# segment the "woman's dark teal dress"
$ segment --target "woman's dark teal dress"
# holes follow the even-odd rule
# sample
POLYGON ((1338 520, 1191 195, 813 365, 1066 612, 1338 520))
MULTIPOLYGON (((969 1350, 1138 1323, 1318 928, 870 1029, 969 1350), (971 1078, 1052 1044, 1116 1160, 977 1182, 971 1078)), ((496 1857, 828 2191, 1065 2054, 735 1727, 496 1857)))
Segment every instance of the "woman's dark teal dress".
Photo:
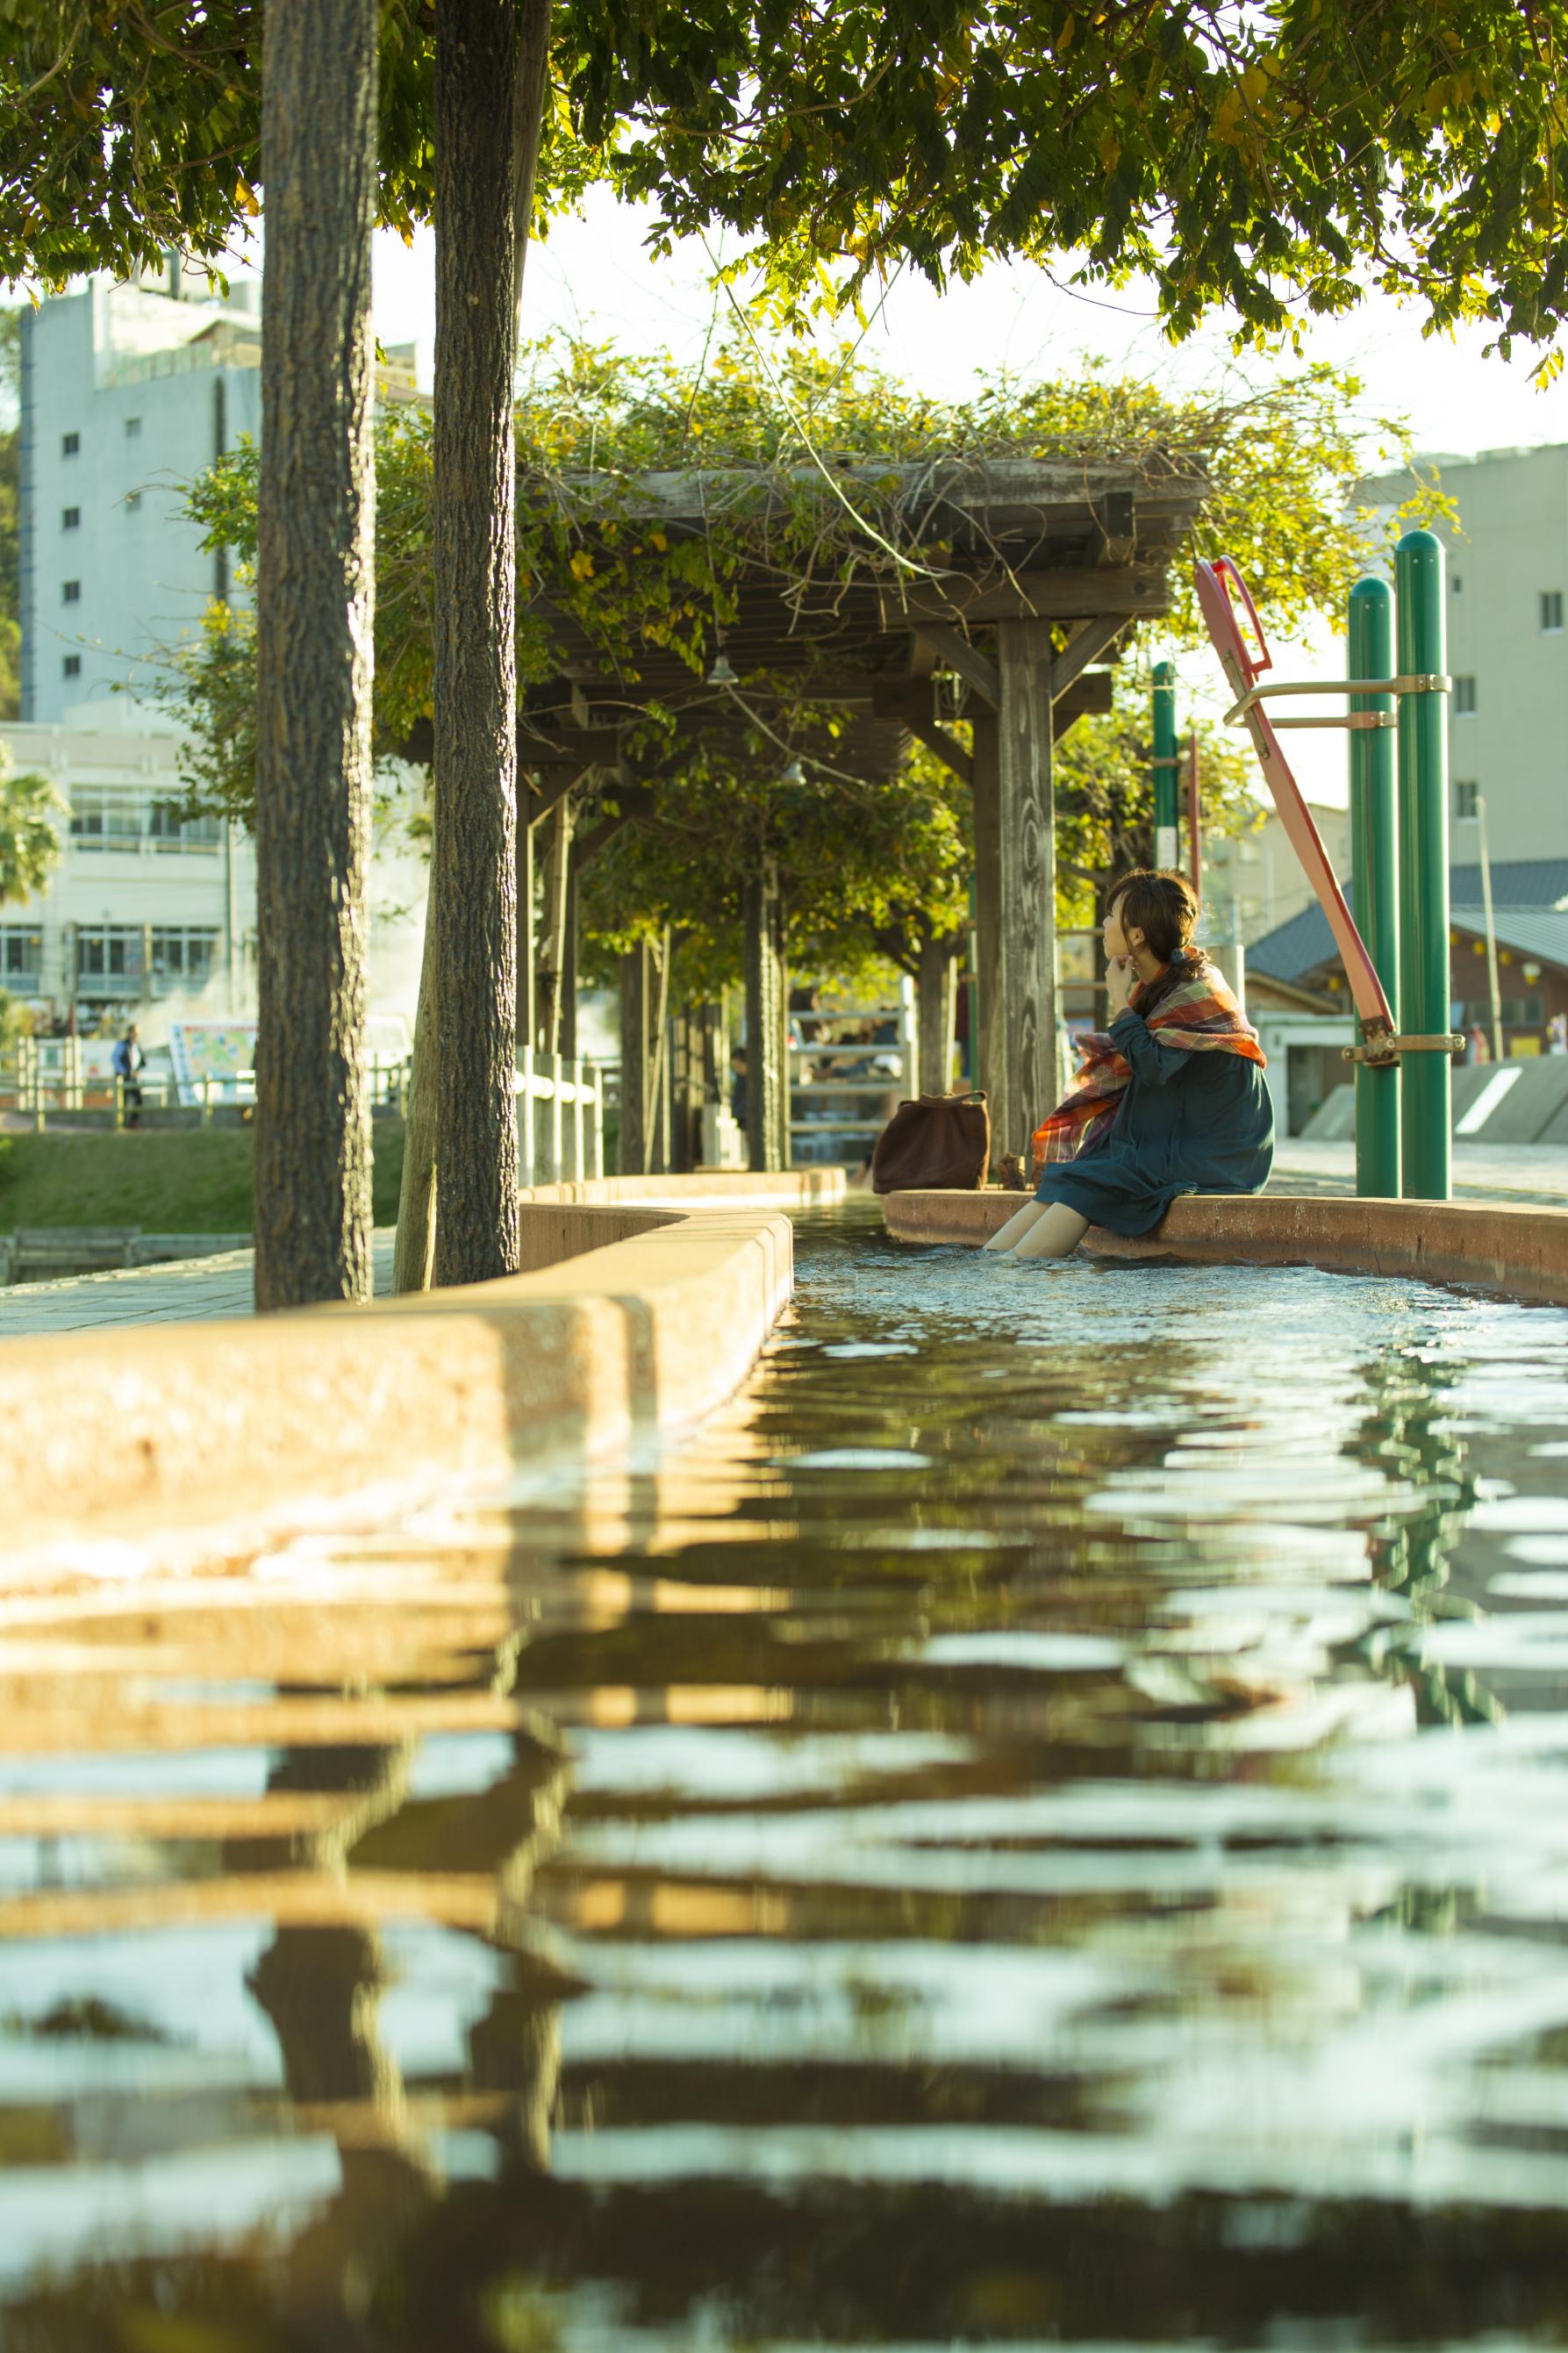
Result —
POLYGON ((1111 1125, 1100 1143, 1070 1161, 1046 1166, 1034 1197, 1042 1203, 1062 1202, 1096 1225, 1128 1237, 1142 1235, 1158 1224, 1177 1195, 1193 1192, 1255 1194, 1263 1188, 1270 1171, 1275 1144, 1271 1103, 1261 1066, 1242 1055, 1218 1050, 1180 1050, 1162 1044, 1136 1010, 1126 1008, 1111 1025, 1109 1036, 1132 1071, 1111 1125))

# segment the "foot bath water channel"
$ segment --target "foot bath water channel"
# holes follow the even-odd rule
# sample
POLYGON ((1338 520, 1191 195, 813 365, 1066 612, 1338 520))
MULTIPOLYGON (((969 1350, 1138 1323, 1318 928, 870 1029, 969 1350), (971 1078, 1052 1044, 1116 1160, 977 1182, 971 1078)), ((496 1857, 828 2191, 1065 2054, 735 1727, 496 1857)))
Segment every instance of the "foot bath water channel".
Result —
POLYGON ((1251 2347, 1561 2344, 1568 2331, 1568 1312, 1306 1269, 1002 1261, 970 1250, 901 1248, 860 1208, 799 1219, 796 1303, 740 1398, 654 1464, 500 1512, 432 1508, 380 1535, 287 1541, 241 1575, 104 1580, 70 1599, 0 1593, 0 2346, 27 2353, 262 2353, 1016 2342, 1251 2347))

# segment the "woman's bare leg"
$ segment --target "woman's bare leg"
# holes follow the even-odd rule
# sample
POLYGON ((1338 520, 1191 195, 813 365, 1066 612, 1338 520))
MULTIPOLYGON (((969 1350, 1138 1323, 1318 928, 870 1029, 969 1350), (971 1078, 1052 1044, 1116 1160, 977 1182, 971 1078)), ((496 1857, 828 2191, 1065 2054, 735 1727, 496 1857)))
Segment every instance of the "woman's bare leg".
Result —
POLYGON ((1089 1229, 1089 1220, 1062 1202, 1050 1204, 1016 1245, 1014 1254, 1019 1260, 1038 1258, 1059 1259, 1067 1257, 1074 1250, 1089 1229))
POLYGON ((1017 1210, 1002 1228, 983 1245, 984 1250, 994 1251, 1009 1251, 1034 1228, 1045 1213, 1046 1205, 1031 1199, 1017 1210))

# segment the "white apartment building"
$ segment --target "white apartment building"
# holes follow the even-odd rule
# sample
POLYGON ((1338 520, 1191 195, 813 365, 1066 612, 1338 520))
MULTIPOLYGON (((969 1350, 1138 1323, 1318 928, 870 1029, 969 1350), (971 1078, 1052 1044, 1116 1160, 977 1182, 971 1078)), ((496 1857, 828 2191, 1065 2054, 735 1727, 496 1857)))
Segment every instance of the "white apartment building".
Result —
POLYGON ((103 702, 121 711, 159 646, 196 629, 208 598, 232 593, 226 555, 201 551, 198 530, 179 513, 188 482, 239 438, 260 430, 260 329, 251 284, 247 302, 216 303, 174 266, 163 289, 98 281, 22 313, 19 453, 19 543, 22 719, 56 723, 85 703, 103 702))
MULTIPOLYGON (((1447 561, 1447 669, 1454 681, 1449 704, 1451 855, 1458 865, 1477 860, 1476 799, 1484 795, 1489 854, 1499 863, 1568 856, 1568 443, 1421 459, 1457 503, 1461 529, 1441 528, 1447 561)), ((1415 488, 1409 474, 1395 472, 1362 483, 1357 497, 1393 514, 1415 488)))
MULTIPOLYGON (((83 1031, 134 1017, 155 1041, 169 1017, 243 1017, 254 1002, 256 878, 252 842, 243 828, 218 818, 181 819, 180 735, 168 715, 142 698, 161 649, 198 628, 209 599, 240 595, 223 554, 202 551, 197 529, 180 513, 188 482, 260 423, 260 325, 254 281, 227 304, 210 299, 205 279, 171 262, 166 279, 121 285, 98 280, 23 314, 19 451, 22 720, 0 727, 14 768, 49 776, 65 804, 62 861, 45 898, 0 910, 0 987, 83 1031)), ((384 969, 408 963, 409 911, 424 878, 383 871, 388 919, 371 935, 384 969)), ((411 348, 377 372, 383 397, 416 397, 411 348)))
MULTIPOLYGON (((1271 808, 1258 830, 1238 839, 1212 835, 1204 843, 1204 902, 1213 937, 1230 937, 1233 909, 1236 936, 1248 946, 1315 902, 1312 887, 1276 812, 1271 808)), ((1337 875, 1343 881, 1349 867, 1349 810, 1329 804, 1310 803, 1310 812, 1337 875)))
POLYGON ((180 818, 179 737, 170 726, 130 707, 89 704, 59 722, 0 724, 0 735, 16 772, 47 775, 68 807, 59 818, 63 857, 45 898, 0 910, 0 984, 9 995, 84 1031, 137 1018, 148 1037, 162 1037, 163 1018, 187 1012, 198 997, 207 1015, 239 1016, 253 999, 256 878, 252 845, 244 829, 218 818, 180 818))

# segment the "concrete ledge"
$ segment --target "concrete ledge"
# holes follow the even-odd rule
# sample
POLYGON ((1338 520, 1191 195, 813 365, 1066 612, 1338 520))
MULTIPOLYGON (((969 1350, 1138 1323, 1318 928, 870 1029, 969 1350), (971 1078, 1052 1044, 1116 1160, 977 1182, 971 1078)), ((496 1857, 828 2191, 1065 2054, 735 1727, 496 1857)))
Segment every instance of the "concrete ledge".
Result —
MULTIPOLYGON (((614 1460, 715 1409, 742 1384, 792 1290, 792 1233, 787 1219, 739 1196, 722 1209, 679 1207, 684 1179, 657 1179, 664 1205, 593 1197, 619 1190, 624 1179, 563 1188, 574 1199, 525 1198, 531 1271, 500 1282, 352 1307, 14 1341, 0 1355, 0 1487, 6 1518, 0 1576, 46 1567, 110 1574, 155 1557, 190 1564, 246 1557, 292 1530, 337 1519, 378 1520, 454 1487, 500 1494, 523 1476, 614 1460)), ((817 1198, 818 1171, 792 1198, 817 1198)), ((697 1177, 698 1198, 711 1200, 710 1179, 697 1177)))
MULTIPOLYGON (((1132 1241, 1095 1228, 1086 1236, 1086 1247, 1100 1256, 1191 1261, 1298 1264, 1469 1287, 1520 1300, 1568 1305, 1568 1210, 1531 1206, 1381 1201, 1268 1193, 1258 1197, 1193 1196, 1178 1199, 1154 1233, 1132 1241)), ((982 1245, 1023 1205, 1019 1194, 902 1191, 885 1197, 886 1230, 906 1243, 982 1245)))

